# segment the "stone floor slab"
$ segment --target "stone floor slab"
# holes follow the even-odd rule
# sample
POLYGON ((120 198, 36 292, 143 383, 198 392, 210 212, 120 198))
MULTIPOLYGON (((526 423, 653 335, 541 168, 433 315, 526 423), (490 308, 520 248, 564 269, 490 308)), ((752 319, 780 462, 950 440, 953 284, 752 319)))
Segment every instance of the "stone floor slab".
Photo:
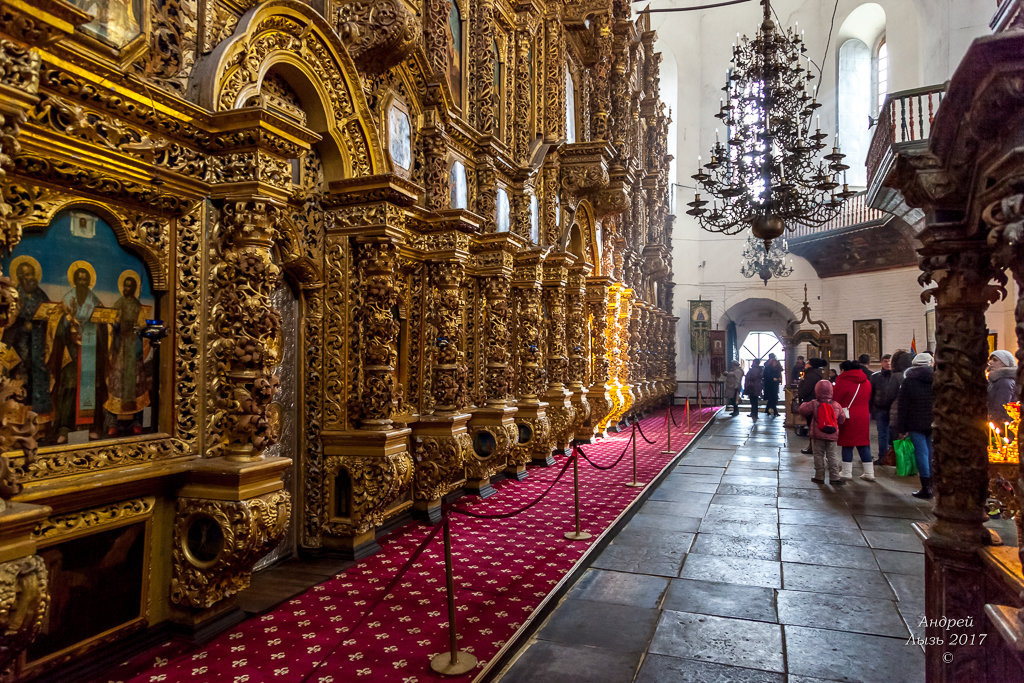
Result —
POLYGON ((779 527, 775 524, 740 523, 711 520, 704 520, 698 529, 702 533, 710 533, 735 536, 747 536, 759 538, 779 538, 779 527))
POLYGON ((662 614, 649 650, 653 654, 669 655, 696 660, 783 673, 785 669, 782 653, 782 632, 778 625, 666 610, 662 614))
POLYGON ((670 577, 676 577, 687 554, 682 548, 656 548, 623 544, 613 542, 602 551, 592 564, 593 568, 670 577))
POLYGON ((588 569, 567 596, 571 599, 580 599, 624 605, 631 605, 644 608, 654 608, 659 606, 663 595, 669 586, 669 579, 662 577, 595 569, 588 569))
POLYGON ((826 526, 794 524, 780 524, 780 537, 784 540, 791 540, 810 541, 867 547, 867 542, 860 530, 853 528, 834 528, 826 526))
POLYGON ((789 674, 860 683, 892 683, 895 679, 903 683, 916 683, 924 681, 924 657, 921 649, 905 646, 906 639, 893 638, 787 625, 784 629, 789 674))
POLYGON ((857 596, 783 590, 778 592, 778 615, 780 623, 800 626, 819 627, 828 625, 829 629, 883 636, 909 638, 909 633, 892 600, 857 596))
MULTIPOLYGON (((636 679, 637 683, 786 683, 786 678, 782 674, 661 655, 649 654, 645 659, 636 679)), ((605 677, 594 681, 609 681, 605 677)))
POLYGON ((716 494, 711 501, 712 504, 725 506, 755 508, 765 508, 774 509, 776 505, 776 499, 766 496, 756 496, 716 494))
POLYGON ((923 577, 925 568, 924 555, 920 553, 905 552, 885 550, 875 550, 874 553, 879 566, 883 572, 905 574, 923 577))
POLYGON ((843 567, 829 567, 825 566, 783 562, 783 587, 788 590, 793 590, 868 597, 890 600, 895 600, 895 595, 883 573, 877 570, 866 570, 843 567))
POLYGON ((679 574, 680 578, 686 578, 742 585, 781 588, 781 564, 777 562, 747 558, 737 558, 689 553, 679 574))
POLYGON ((783 540, 781 551, 782 561, 824 566, 843 567, 871 570, 879 569, 870 548, 813 541, 783 540))
POLYGON ((889 532, 883 531, 863 531, 864 535, 870 547, 878 549, 923 553, 923 546, 921 540, 916 534, 912 533, 889 532))
POLYGON ((772 588, 738 585, 690 579, 675 579, 671 583, 661 609, 776 623, 775 592, 772 588))
POLYGON ((530 646, 501 678, 502 683, 535 683, 542 680, 555 680, 561 683, 592 683, 599 680, 610 681, 631 681, 641 658, 642 652, 626 652, 579 645, 570 645, 540 640, 530 646))
POLYGON ((583 600, 566 600, 550 617, 537 636, 538 640, 552 641, 570 645, 583 645, 621 652, 644 652, 658 621, 659 610, 583 600))

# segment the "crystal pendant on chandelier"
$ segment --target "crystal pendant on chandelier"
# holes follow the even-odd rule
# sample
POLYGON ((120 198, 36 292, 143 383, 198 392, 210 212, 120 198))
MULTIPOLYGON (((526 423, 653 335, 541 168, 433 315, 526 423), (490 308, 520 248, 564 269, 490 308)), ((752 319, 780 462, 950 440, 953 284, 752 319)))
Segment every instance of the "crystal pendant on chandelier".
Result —
POLYGON ((743 251, 743 260, 741 264, 741 274, 745 277, 750 278, 756 275, 760 277, 766 286, 772 277, 780 278, 789 276, 793 271, 793 267, 787 263, 788 245, 784 238, 773 239, 768 246, 761 237, 752 233, 748 238, 743 251))
POLYGON ((817 124, 811 133, 811 116, 821 106, 812 94, 813 76, 803 40, 793 29, 778 30, 771 18, 770 0, 762 0, 764 18, 755 38, 733 46, 733 56, 717 118, 726 123, 727 139, 723 144, 717 137, 708 163, 702 164, 698 157, 698 171, 692 177, 712 199, 711 209, 698 190, 687 214, 695 216, 704 230, 734 235, 747 228, 770 249, 772 241, 797 224, 820 225, 835 217, 845 200, 854 195, 844 183, 840 192, 836 176, 850 167, 842 163, 838 135, 830 153, 819 158, 819 153, 826 149, 825 135, 817 124))

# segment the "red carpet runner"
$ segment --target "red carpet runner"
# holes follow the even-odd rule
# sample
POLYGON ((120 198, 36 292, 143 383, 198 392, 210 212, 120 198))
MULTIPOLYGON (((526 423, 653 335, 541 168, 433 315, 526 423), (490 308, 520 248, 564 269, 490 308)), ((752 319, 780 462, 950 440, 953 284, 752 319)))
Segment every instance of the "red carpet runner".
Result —
MULTIPOLYGON (((580 457, 581 528, 595 535, 588 541, 568 541, 563 534, 574 529, 571 467, 539 504, 510 519, 488 520, 452 514, 451 522, 459 646, 479 658, 478 669, 459 677, 439 677, 428 668, 432 655, 449 649, 443 547, 440 532, 389 595, 377 604, 386 586, 433 528, 413 523, 380 540, 381 552, 260 617, 253 617, 200 648, 172 640, 112 670, 104 680, 143 683, 187 681, 249 683, 268 681, 307 681, 319 683, 456 681, 466 683, 477 676, 598 538, 643 490, 622 485, 633 477, 629 452, 614 469, 599 472, 580 457), (354 632, 350 631, 370 607, 373 611, 354 632)), ((553 468, 530 468, 528 480, 497 483, 498 493, 483 501, 475 497, 462 498, 456 506, 488 514, 513 512, 539 496, 562 470, 564 457, 553 468)), ((665 414, 663 410, 639 423, 652 446, 637 434, 638 480, 650 483, 675 456, 660 454, 665 447, 665 414)), ((588 457, 599 465, 611 464, 631 438, 627 431, 583 447, 588 457)), ((678 453, 692 438, 673 426, 673 450, 678 453)), ((694 411, 694 431, 709 420, 715 409, 706 408, 700 416, 694 411)), ((675 407, 676 420, 683 425, 683 408, 675 407)))

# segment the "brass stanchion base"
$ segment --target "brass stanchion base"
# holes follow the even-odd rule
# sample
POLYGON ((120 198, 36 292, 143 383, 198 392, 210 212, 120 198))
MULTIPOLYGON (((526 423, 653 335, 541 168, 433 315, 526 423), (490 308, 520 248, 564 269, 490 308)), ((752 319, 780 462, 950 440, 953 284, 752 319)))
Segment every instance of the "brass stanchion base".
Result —
POLYGON ((675 451, 673 450, 664 450, 659 453, 663 454, 675 454, 675 451))
POLYGON ((454 676, 463 674, 471 670, 476 667, 478 661, 475 656, 464 651, 458 651, 453 662, 451 652, 443 652, 438 654, 431 658, 431 669, 438 674, 454 676))
POLYGON ((587 540, 592 538, 592 534, 584 531, 577 532, 567 532, 563 535, 566 539, 576 541, 583 540, 587 540))
POLYGON ((628 487, 641 488, 647 485, 646 484, 645 482, 639 482, 635 481, 633 482, 628 482, 624 484, 624 485, 628 487))

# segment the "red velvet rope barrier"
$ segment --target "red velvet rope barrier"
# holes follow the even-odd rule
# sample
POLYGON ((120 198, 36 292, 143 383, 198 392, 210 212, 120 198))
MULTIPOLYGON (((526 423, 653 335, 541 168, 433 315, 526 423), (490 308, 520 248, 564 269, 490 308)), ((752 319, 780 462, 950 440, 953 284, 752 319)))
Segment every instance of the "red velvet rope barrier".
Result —
POLYGON ((473 512, 452 506, 449 511, 460 514, 480 519, 504 519, 513 517, 531 508, 547 495, 559 481, 573 461, 573 456, 570 456, 566 461, 561 470, 549 487, 537 498, 522 508, 514 512, 497 514, 486 514, 473 512))
POLYGON ((634 421, 634 426, 646 443, 653 445, 655 444, 655 442, 647 438, 644 434, 640 425, 639 420, 634 421))
POLYGON ((668 410, 669 412, 670 417, 674 426, 678 428, 682 427, 682 425, 675 420, 673 409, 674 406, 669 406, 668 410))
POLYGON ((635 437, 635 433, 633 433, 625 445, 622 452, 615 461, 615 462, 609 465, 599 465, 590 459, 590 457, 585 453, 580 445, 574 443, 574 447, 584 458, 590 465, 599 470, 608 470, 613 468, 619 464, 625 455, 630 445, 635 437))

